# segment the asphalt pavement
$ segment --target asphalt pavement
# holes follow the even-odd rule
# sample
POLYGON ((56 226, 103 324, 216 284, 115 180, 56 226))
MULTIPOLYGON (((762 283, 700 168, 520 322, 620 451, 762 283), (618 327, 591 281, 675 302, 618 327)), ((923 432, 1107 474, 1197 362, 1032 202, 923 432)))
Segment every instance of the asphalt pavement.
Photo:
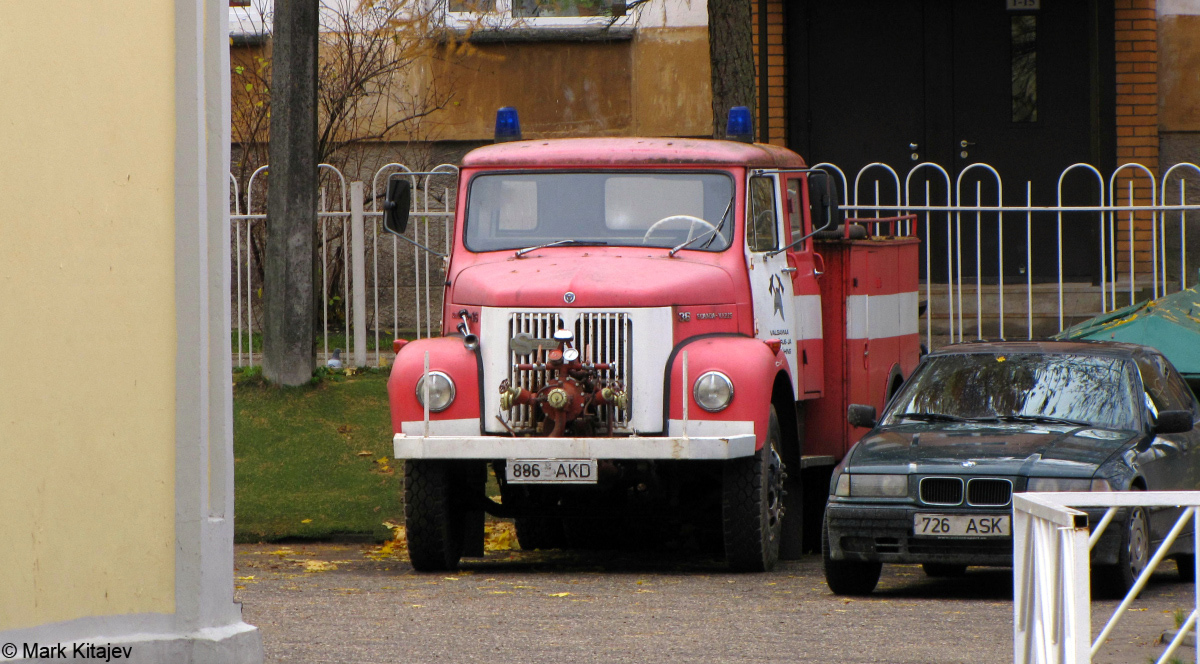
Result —
MULTIPOLYGON (((268 662, 326 663, 423 662, 707 662, 944 663, 1012 662, 1012 576, 1009 570, 973 568, 959 578, 929 579, 918 566, 886 566, 878 590, 867 598, 832 596, 824 582, 819 555, 781 564, 768 574, 731 574, 719 560, 673 553, 599 553, 492 551, 485 559, 467 560, 455 574, 418 574, 400 555, 377 546, 336 544, 238 545, 236 553, 236 599, 243 603, 244 620, 261 628, 268 662)), ((1192 585, 1178 582, 1173 563, 1167 562, 1118 627, 1095 663, 1145 663, 1163 651, 1159 636, 1174 625, 1174 612, 1193 605, 1192 585)), ((1118 603, 1094 602, 1092 632, 1098 633, 1118 603)), ((1182 661, 1195 661, 1191 648, 1179 652, 1182 661)))

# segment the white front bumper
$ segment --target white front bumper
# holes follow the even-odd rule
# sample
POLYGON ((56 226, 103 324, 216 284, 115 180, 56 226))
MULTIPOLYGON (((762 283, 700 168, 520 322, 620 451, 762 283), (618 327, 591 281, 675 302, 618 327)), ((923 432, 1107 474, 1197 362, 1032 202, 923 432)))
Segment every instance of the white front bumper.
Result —
POLYGON ((678 436, 599 438, 519 438, 496 436, 426 436, 399 434, 394 435, 394 454, 397 459, 568 459, 652 459, 675 460, 722 460, 754 455, 756 440, 755 435, 748 433, 722 436, 678 436))

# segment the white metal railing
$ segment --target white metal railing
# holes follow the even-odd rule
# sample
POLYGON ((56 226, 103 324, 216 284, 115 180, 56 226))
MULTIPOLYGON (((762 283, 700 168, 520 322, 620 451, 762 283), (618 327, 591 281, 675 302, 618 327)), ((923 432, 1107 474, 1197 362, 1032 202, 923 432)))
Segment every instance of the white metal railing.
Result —
MULTIPOLYGON (((1063 214, 1092 214, 1099 233, 1100 280, 1098 314, 1118 308, 1119 289, 1128 291, 1128 305, 1133 303, 1142 282, 1155 297, 1188 287, 1187 213, 1200 211, 1200 205, 1187 205, 1187 176, 1200 177, 1200 166, 1186 162, 1166 168, 1159 180, 1151 170, 1135 163, 1122 166, 1107 176, 1089 164, 1075 164, 1062 171, 1056 184, 1056 206, 1033 206, 1033 182, 1024 182, 1025 206, 1004 205, 1002 174, 987 164, 970 164, 955 177, 943 166, 925 161, 902 174, 884 163, 871 163, 850 177, 834 164, 817 164, 835 174, 842 181, 843 207, 855 217, 917 215, 916 227, 905 227, 906 235, 923 230, 922 268, 928 276, 940 265, 947 276, 944 297, 934 298, 934 280, 926 278, 924 332, 929 347, 934 345, 934 315, 944 316, 945 332, 938 340, 961 341, 967 338, 965 298, 972 278, 964 272, 964 225, 974 225, 974 334, 981 337, 984 327, 983 282, 996 283, 997 302, 987 315, 996 320, 1000 337, 1007 337, 1011 321, 1025 317, 1026 336, 1034 335, 1034 227, 1050 223, 1055 231, 1057 266, 1039 266, 1039 270, 1056 272, 1057 330, 1068 324, 1062 254, 1073 250, 1070 238, 1063 238, 1063 214), (1013 301, 1003 269, 1006 225, 1024 226, 1026 260, 1023 298, 1013 301), (1094 206, 1067 205, 1063 201, 1064 183, 1081 177, 1090 179, 1098 194, 1094 206), (1134 252, 1139 230, 1138 213, 1150 216, 1150 274, 1137 273, 1138 257, 1134 252), (1178 238, 1178 283, 1168 280, 1168 235, 1178 238), (995 227, 996 256, 985 255, 981 238, 995 227), (1118 272, 1118 232, 1128 244, 1127 264, 1118 272), (1146 206, 1135 197, 1134 179, 1152 192, 1146 206), (933 255, 933 235, 945 240, 944 255, 933 255), (944 200, 932 200, 934 181, 944 193, 944 200), (1132 175, 1121 192, 1117 182, 1132 175)), ((324 163, 318 226, 322 280, 322 348, 328 357, 331 324, 338 323, 334 304, 341 303, 347 349, 354 362, 366 364, 367 334, 374 333, 375 363, 380 361, 380 334, 390 321, 392 331, 411 326, 418 338, 440 332, 440 260, 414 245, 449 248, 458 168, 447 163, 420 173, 393 162, 377 170, 370 184, 370 206, 357 205, 366 198, 337 169, 324 163), (415 187, 407 242, 382 233, 380 204, 389 178, 408 177, 415 187), (329 283, 334 267, 340 272, 337 285, 329 283)), ((260 244, 265 214, 265 177, 269 168, 263 165, 242 186, 231 176, 231 243, 237 366, 254 363, 253 343, 260 244)))
MULTIPOLYGON (((458 167, 446 163, 428 171, 413 171, 403 164, 393 163, 381 167, 372 178, 369 212, 366 208, 366 188, 363 182, 349 182, 339 170, 328 164, 319 165, 325 181, 320 187, 317 229, 322 283, 321 313, 323 357, 330 356, 330 330, 338 324, 337 304, 341 305, 342 328, 346 336, 346 353, 356 366, 368 365, 368 333, 374 332, 374 364, 381 360, 380 335, 386 320, 387 299, 381 303, 380 291, 391 288, 391 329, 394 335, 403 325, 412 324, 418 337, 440 333, 440 282, 435 285, 431 277, 444 267, 416 245, 448 248, 454 210, 452 193, 456 187, 458 167), (406 177, 414 185, 407 242, 383 232, 381 204, 389 178, 406 177), (412 285, 401 284, 401 269, 412 263, 412 285), (336 283, 330 283, 334 272, 340 273, 336 283), (401 315, 404 311, 412 312, 411 319, 401 315), (410 259, 405 247, 413 249, 410 259), (386 267, 391 262, 389 281, 386 267)), ((238 366, 255 365, 254 333, 261 329, 255 318, 257 263, 266 219, 264 178, 270 169, 265 165, 254 171, 243 187, 230 174, 230 218, 235 357, 238 366)))
MULTIPOLYGON (((1014 663, 1019 664, 1088 664, 1100 649, 1182 531, 1200 517, 1200 491, 1059 493, 1022 493, 1013 495, 1014 663), (1090 578, 1090 551, 1121 508, 1182 507, 1182 513, 1129 591, 1095 639, 1091 638, 1090 578), (1106 508, 1105 515, 1089 533, 1088 515, 1077 508, 1106 508)), ((1169 661, 1188 632, 1194 630, 1200 610, 1200 592, 1196 592, 1193 610, 1158 660, 1160 664, 1169 661)), ((1193 551, 1200 551, 1200 528, 1193 527, 1193 551)), ((1193 562, 1200 567, 1200 555, 1193 562)), ((1199 648, 1196 663, 1200 664, 1199 648)))
MULTIPOLYGON (((1118 289, 1127 290, 1130 305, 1138 294, 1138 280, 1148 278, 1153 298, 1187 288, 1187 213, 1200 211, 1200 205, 1187 205, 1187 176, 1200 177, 1200 166, 1184 162, 1165 169, 1160 181, 1151 170, 1139 164, 1125 164, 1106 177, 1094 166, 1078 162, 1063 170, 1057 180, 1055 206, 1033 206, 1033 182, 1024 181, 1025 205, 1004 205, 1002 174, 988 164, 976 163, 963 168, 956 177, 939 164, 928 162, 913 165, 903 177, 888 164, 877 162, 866 165, 851 178, 835 164, 821 163, 813 167, 832 171, 842 182, 843 207, 857 217, 917 214, 917 230, 924 230, 925 245, 921 258, 926 276, 932 273, 934 265, 944 266, 948 280, 944 302, 949 343, 966 339, 964 320, 964 271, 963 224, 974 222, 975 292, 975 335, 982 335, 984 320, 983 283, 998 284, 995 314, 1001 339, 1006 337, 1006 320, 1020 313, 1006 301, 1004 265, 1005 222, 1022 221, 1026 238, 1025 311, 1027 335, 1032 339, 1034 327, 1034 256, 1032 240, 1035 225, 1053 224, 1056 229, 1057 313, 1058 331, 1065 328, 1063 253, 1071 250, 1071 240, 1063 237, 1063 214, 1074 213, 1092 214, 1100 237, 1100 309, 1092 315, 1118 309, 1118 289), (1064 183, 1068 178, 1091 177, 1099 194, 1095 205, 1069 205, 1064 202, 1064 183), (1142 262, 1134 252, 1137 241, 1137 213, 1148 214, 1150 231, 1150 274, 1136 272, 1142 262), (1168 233, 1178 234, 1178 286, 1167 278, 1168 233), (933 256, 930 238, 944 229, 946 247, 945 256, 933 256), (984 256, 983 234, 995 228, 996 255, 984 256), (1149 205, 1135 197, 1135 181, 1149 191, 1149 205), (1119 242, 1128 244, 1128 256, 1118 256, 1119 233, 1127 235, 1119 242), (945 192, 944 200, 933 200, 933 181, 945 192), (1170 215, 1178 215, 1178 225, 1167 223, 1170 215), (913 191, 914 183, 924 183, 923 191, 913 191), (1175 193, 1174 202, 1168 203, 1169 193, 1175 193), (1121 270, 1119 258, 1128 262, 1121 270)), ((931 279, 926 279, 925 337, 929 346, 934 345, 933 316, 939 303, 934 301, 931 279)))

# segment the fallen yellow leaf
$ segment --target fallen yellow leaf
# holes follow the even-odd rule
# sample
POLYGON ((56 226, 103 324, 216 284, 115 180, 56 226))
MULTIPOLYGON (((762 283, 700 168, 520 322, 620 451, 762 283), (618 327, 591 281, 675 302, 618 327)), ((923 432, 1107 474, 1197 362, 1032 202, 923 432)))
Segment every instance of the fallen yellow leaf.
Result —
POLYGON ((302 519, 301 522, 303 524, 313 523, 311 522, 314 521, 310 518, 306 519, 302 519))
POLYGON ((549 596, 554 597, 566 597, 570 595, 572 593, 567 592, 563 592, 561 593, 553 593, 549 594, 549 596))
POLYGON ((337 566, 329 562, 317 560, 302 561, 306 572, 324 572, 336 570, 337 566))

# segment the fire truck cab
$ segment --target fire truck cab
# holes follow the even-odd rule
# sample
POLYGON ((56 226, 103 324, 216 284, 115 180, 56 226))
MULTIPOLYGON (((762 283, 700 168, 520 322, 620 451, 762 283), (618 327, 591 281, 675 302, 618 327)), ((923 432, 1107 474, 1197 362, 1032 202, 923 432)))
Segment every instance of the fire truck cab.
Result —
MULTIPOLYGON (((515 519, 522 549, 585 546, 598 537, 656 537, 665 523, 690 523, 719 537, 732 569, 766 571, 780 558, 795 558, 815 543, 831 469, 862 432, 845 421, 849 403, 881 406, 919 360, 916 239, 901 235, 905 223, 858 223, 840 218, 836 181, 786 148, 731 140, 596 138, 504 142, 474 150, 463 159, 445 288, 442 337, 396 342, 397 354, 388 385, 396 458, 405 460, 405 516, 410 557, 416 570, 452 570, 463 556, 483 555, 483 514, 515 519), (500 487, 499 501, 485 493, 489 465, 500 487)), ((388 230, 404 231, 404 183, 391 188, 388 230)))

